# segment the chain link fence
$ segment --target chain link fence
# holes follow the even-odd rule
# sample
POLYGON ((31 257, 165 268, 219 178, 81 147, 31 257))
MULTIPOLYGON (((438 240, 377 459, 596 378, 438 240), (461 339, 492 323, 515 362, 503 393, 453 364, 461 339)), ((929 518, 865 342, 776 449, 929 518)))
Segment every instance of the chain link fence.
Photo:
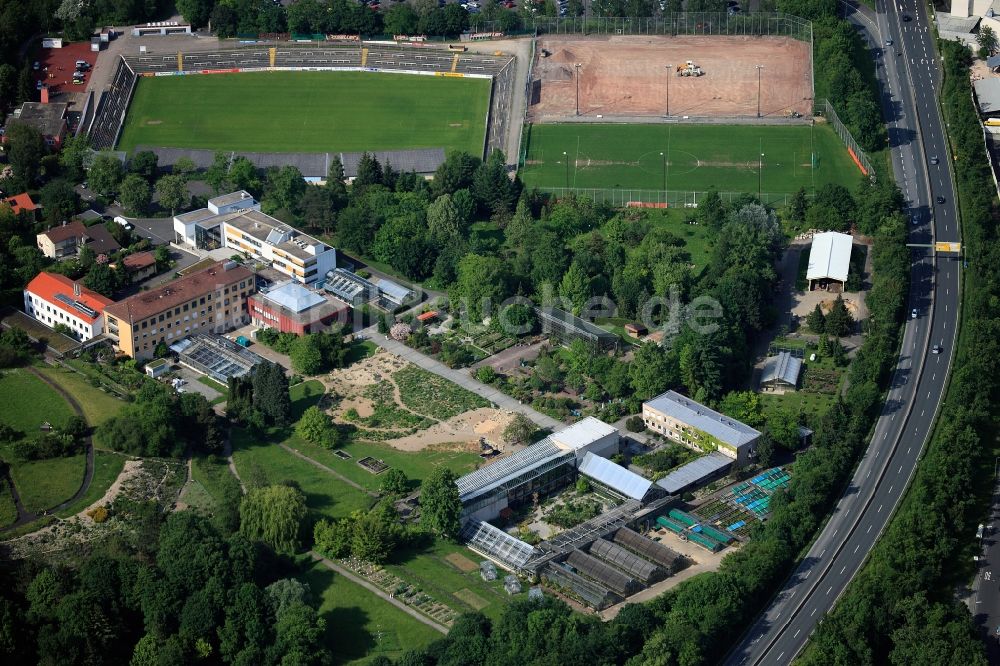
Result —
MULTIPOLYGON (((549 187, 539 186, 538 190, 549 194, 558 199, 570 196, 575 196, 589 199, 597 203, 608 205, 617 208, 634 207, 655 209, 672 208, 696 208, 710 191, 673 191, 621 188, 583 188, 549 187)), ((759 194, 751 192, 718 192, 723 202, 727 204, 749 198, 757 197, 765 205, 777 207, 787 205, 794 195, 793 193, 779 193, 763 192, 759 194)))
POLYGON ((824 116, 847 147, 850 154, 863 173, 874 182, 876 178, 876 174, 868 157, 855 140, 853 136, 840 119, 831 103, 826 99, 817 99, 815 105, 815 112, 824 116))
POLYGON ((724 12, 683 12, 669 13, 659 17, 534 17, 526 21, 525 28, 532 29, 539 35, 552 34, 667 35, 778 36, 786 36, 811 43, 813 34, 811 21, 790 14, 763 12, 731 15, 724 12))

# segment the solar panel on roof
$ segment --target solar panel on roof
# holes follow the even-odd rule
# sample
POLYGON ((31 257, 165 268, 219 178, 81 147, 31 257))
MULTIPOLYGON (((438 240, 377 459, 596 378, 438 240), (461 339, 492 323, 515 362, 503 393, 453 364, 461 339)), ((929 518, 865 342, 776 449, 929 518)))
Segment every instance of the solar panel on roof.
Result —
POLYGON ((61 293, 55 294, 55 299, 86 314, 90 317, 95 317, 99 314, 96 310, 79 301, 73 299, 61 293))

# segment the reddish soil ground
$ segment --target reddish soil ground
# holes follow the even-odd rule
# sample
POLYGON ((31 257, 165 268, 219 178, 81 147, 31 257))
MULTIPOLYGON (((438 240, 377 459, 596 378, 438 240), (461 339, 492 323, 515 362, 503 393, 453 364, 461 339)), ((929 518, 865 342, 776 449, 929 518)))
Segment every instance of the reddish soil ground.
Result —
POLYGON ((72 79, 76 60, 85 60, 93 67, 97 59, 98 53, 91 51, 89 42, 79 42, 66 45, 62 48, 40 49, 36 52, 35 58, 40 64, 40 68, 34 72, 36 78, 49 86, 50 97, 56 94, 83 92, 91 75, 90 69, 85 74, 84 83, 79 85, 73 84, 72 79))
POLYGON ((756 116, 758 100, 758 73, 755 65, 763 65, 760 106, 763 116, 784 116, 793 111, 806 115, 812 111, 812 78, 809 44, 786 37, 669 36, 635 36, 589 37, 575 36, 571 38, 547 38, 539 40, 533 74, 529 119, 537 121, 575 115, 576 97, 575 64, 580 63, 579 100, 580 116, 664 116, 666 112, 669 94, 669 115, 713 117, 756 116), (700 66, 706 73, 700 77, 677 77, 674 69, 689 60, 700 66), (552 54, 542 58, 544 49, 552 54))

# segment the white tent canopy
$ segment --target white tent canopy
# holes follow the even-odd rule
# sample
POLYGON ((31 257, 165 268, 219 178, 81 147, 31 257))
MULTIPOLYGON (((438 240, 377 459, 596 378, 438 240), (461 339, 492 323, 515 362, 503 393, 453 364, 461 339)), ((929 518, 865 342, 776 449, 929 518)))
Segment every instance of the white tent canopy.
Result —
POLYGON ((843 282, 847 281, 850 263, 852 243, 852 236, 836 232, 825 232, 813 236, 806 277, 808 281, 827 279, 831 279, 843 282))

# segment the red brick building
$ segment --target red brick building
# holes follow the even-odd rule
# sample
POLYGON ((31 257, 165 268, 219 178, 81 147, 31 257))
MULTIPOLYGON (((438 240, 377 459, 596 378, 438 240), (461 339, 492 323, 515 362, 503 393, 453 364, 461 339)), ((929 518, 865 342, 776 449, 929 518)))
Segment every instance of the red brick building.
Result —
POLYGON ((308 288, 296 282, 287 282, 276 286, 267 291, 254 294, 248 300, 248 309, 253 324, 259 326, 300 335, 321 331, 337 323, 345 323, 348 319, 350 307, 346 303, 308 288))

